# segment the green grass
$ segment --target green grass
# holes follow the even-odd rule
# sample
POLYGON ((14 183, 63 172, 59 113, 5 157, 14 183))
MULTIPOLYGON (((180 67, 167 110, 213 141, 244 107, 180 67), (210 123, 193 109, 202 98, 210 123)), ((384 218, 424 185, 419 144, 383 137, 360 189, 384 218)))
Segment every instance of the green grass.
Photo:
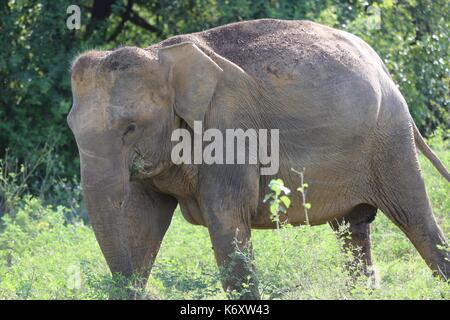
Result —
MULTIPOLYGON (((344 270, 344 264, 349 257, 340 253, 340 244, 328 226, 288 228, 278 231, 253 231, 253 240, 259 280, 263 298, 268 299, 450 299, 450 284, 435 280, 415 249, 406 238, 380 211, 373 225, 373 250, 374 258, 381 280, 380 289, 368 290, 366 279, 362 278, 353 286, 348 286, 350 277, 344 270)), ((24 197, 21 201, 13 217, 5 216, 0 231, 0 299, 105 299, 115 287, 90 227, 80 222, 67 222, 64 218, 67 208, 44 207, 38 198, 24 197)), ((155 299, 225 299, 226 295, 221 290, 218 273, 206 228, 189 225, 177 211, 157 259, 147 286, 148 296, 155 299)), ((420 158, 428 192, 437 218, 446 236, 450 236, 450 184, 443 179, 425 158, 420 158)), ((437 143, 431 141, 440 158, 448 165, 450 164, 450 151, 437 143)))

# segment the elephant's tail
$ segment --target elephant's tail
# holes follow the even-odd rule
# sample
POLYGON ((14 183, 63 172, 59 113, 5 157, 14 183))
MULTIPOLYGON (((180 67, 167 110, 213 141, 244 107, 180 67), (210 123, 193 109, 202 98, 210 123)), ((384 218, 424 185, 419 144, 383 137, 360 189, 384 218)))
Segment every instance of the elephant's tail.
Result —
POLYGON ((430 148, 426 143, 424 139, 420 133, 417 127, 414 122, 415 121, 412 121, 414 133, 414 137, 416 145, 418 148, 429 160, 445 179, 450 182, 450 174, 449 172, 441 161, 437 156, 430 148))

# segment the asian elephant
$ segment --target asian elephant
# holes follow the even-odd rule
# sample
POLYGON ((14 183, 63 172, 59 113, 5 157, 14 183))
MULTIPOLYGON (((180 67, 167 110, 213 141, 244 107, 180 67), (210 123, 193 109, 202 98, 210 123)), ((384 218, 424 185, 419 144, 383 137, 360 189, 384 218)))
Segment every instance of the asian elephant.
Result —
MULTIPOLYGON (((447 279, 450 275, 450 252, 437 247, 449 248, 449 244, 434 218, 421 174, 417 153, 418 148, 449 182, 450 174, 425 142, 413 121, 405 101, 381 60, 371 47, 354 35, 312 22, 264 19, 231 24, 196 33, 175 36, 147 48, 123 47, 110 51, 87 51, 76 58, 71 69, 73 105, 68 117, 68 123, 76 139, 81 161, 81 181, 91 224, 111 272, 129 276, 136 273, 146 280, 177 204, 187 222, 208 227, 217 263, 224 272, 222 283, 225 290, 236 290, 243 299, 259 298, 253 263, 234 254, 238 249, 251 251, 249 243, 252 228, 276 228, 270 217, 268 204, 263 202, 270 180, 279 176, 290 189, 300 186, 300 176, 290 170, 306 168, 305 179, 309 185, 307 199, 312 206, 307 214, 311 225, 330 224, 334 229, 341 220, 349 223, 352 237, 347 244, 362 247, 360 254, 368 270, 372 264, 370 248, 370 226, 378 208, 403 231, 435 274, 447 279), (215 128, 222 132, 227 129, 279 129, 279 171, 273 175, 261 175, 262 164, 174 163, 171 159, 171 151, 175 143, 171 138, 173 130, 183 128, 193 134, 194 121, 201 121, 203 129, 215 128)), ((292 204, 283 219, 294 225, 304 224, 306 219, 300 197, 292 197, 292 204)))

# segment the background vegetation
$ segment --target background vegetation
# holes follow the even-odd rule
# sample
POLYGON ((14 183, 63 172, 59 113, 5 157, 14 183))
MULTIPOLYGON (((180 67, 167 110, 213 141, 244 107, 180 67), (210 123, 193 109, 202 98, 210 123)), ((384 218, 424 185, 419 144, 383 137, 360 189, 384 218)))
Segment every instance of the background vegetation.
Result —
MULTIPOLYGON (((57 1, 7 0, 0 4, 0 158, 0 298, 105 298, 114 287, 82 207, 78 179, 78 157, 76 146, 65 121, 71 102, 69 66, 75 55, 89 48, 111 49, 121 45, 146 46, 176 34, 198 31, 230 22, 260 18, 309 19, 354 33, 369 43, 382 57, 408 103, 412 114, 422 133, 427 136, 437 135, 431 141, 446 164, 450 163, 449 139, 450 117, 450 50, 449 46, 450 8, 447 0, 382 0, 378 1, 338 0, 104 0, 57 1), (66 28, 67 7, 75 3, 82 8, 81 30, 70 30, 66 28)), ((341 271, 346 258, 338 253, 340 245, 327 227, 286 229, 281 232, 263 231, 255 232, 256 257, 265 298, 449 298, 449 286, 432 279, 422 260, 401 233, 380 214, 375 224, 375 259, 380 269, 383 285, 378 291, 368 291, 364 283, 348 290, 346 274, 341 271)), ((222 297, 206 230, 188 225, 177 213, 148 285, 148 294, 158 298, 203 298, 222 297)), ((444 233, 450 235, 450 188, 427 163, 422 161, 429 193, 444 233)))

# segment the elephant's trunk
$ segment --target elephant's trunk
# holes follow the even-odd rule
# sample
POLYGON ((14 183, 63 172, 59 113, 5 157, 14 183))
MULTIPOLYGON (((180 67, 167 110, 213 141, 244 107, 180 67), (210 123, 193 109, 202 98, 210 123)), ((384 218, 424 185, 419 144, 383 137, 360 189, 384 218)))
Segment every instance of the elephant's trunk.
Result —
POLYGON ((124 166, 102 158, 96 158, 86 159, 86 157, 81 157, 81 178, 83 191, 90 221, 103 254, 112 273, 120 273, 125 276, 130 276, 135 269, 132 262, 127 232, 131 232, 128 228, 126 221, 123 216, 123 205, 129 192, 129 173, 125 171, 124 166))

